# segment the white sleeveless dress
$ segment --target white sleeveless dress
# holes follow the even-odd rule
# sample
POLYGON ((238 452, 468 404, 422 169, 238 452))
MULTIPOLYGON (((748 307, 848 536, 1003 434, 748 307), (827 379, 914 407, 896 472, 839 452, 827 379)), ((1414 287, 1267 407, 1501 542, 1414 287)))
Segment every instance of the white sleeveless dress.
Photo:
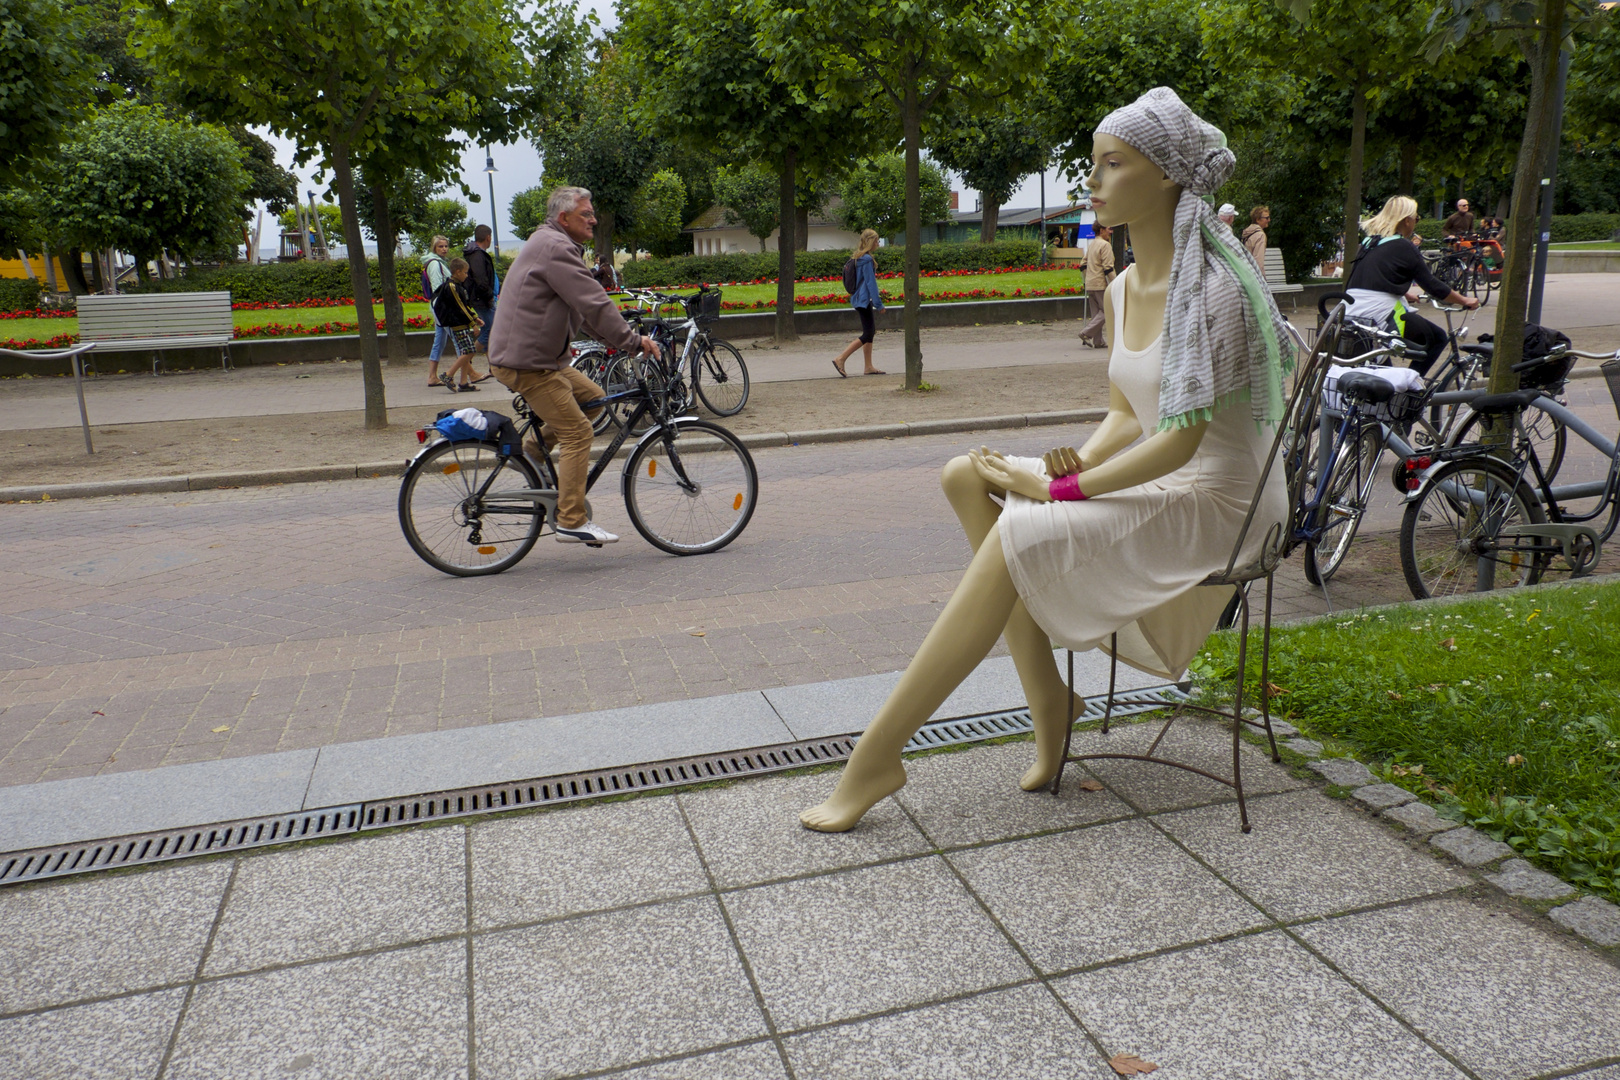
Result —
MULTIPOLYGON (((1247 402, 1216 411, 1191 462, 1158 480, 1080 501, 1038 502, 1010 492, 998 523, 1010 576, 1029 613, 1055 643, 1076 651, 1108 647, 1110 634, 1118 633, 1118 658, 1148 673, 1178 680, 1215 626, 1232 593, 1229 588, 1197 587, 1210 573, 1224 570, 1255 490, 1276 430, 1255 423, 1247 402)), ((1149 434, 1158 422, 1162 336, 1141 352, 1124 348, 1122 332, 1116 327, 1108 377, 1128 401, 1149 434)), ((1274 468, 1238 565, 1257 557, 1270 527, 1286 518, 1286 486, 1279 468, 1274 468)), ((1123 325, 1125 274, 1109 286, 1117 327, 1123 325)), ((1044 465, 1038 457, 1010 459, 1045 477, 1044 465)))

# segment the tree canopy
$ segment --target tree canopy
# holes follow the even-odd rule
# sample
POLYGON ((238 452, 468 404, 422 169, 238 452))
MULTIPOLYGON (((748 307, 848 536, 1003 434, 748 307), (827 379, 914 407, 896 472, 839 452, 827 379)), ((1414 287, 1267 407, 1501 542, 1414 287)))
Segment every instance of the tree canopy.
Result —
POLYGON ((721 167, 714 173, 713 188, 717 202, 724 208, 724 217, 727 224, 743 226, 759 243, 761 252, 766 251, 766 241, 780 223, 780 206, 777 178, 760 164, 747 163, 742 165, 721 167))
POLYGON ((982 202, 981 242, 992 242, 995 237, 999 209, 1011 196, 1026 176, 1044 170, 1051 156, 1051 148, 1043 131, 1021 109, 1012 109, 978 118, 966 117, 928 137, 928 147, 932 158, 941 165, 960 174, 966 183, 979 191, 982 202))
POLYGON ((74 45, 80 34, 72 13, 57 0, 8 0, 0 12, 0 186, 19 183, 35 163, 49 156, 68 128, 82 114, 89 91, 91 65, 74 45))
MULTIPOLYGON (((890 153, 859 163, 843 180, 840 190, 842 202, 837 213, 841 222, 848 230, 858 232, 870 228, 887 238, 904 231, 907 211, 906 161, 900 153, 890 153)), ((931 223, 945 219, 948 214, 950 193, 948 182, 940 169, 926 159, 919 164, 919 209, 922 219, 931 223)))

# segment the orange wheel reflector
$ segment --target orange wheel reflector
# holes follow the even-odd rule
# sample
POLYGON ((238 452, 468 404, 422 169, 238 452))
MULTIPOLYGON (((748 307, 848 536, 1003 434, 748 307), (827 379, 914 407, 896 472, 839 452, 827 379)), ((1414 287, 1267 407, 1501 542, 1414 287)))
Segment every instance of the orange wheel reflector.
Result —
POLYGON ((648 469, 649 477, 655 477, 657 469, 657 460, 648 460, 648 469))
POLYGON ((444 466, 442 470, 445 475, 452 475, 460 471, 461 467, 458 463, 451 463, 444 466))
POLYGON ((490 555, 495 553, 497 549, 492 545, 484 545, 477 548, 478 553, 482 555, 490 555))
POLYGON ((743 503, 743 493, 738 493, 734 500, 734 510, 740 510, 743 503))

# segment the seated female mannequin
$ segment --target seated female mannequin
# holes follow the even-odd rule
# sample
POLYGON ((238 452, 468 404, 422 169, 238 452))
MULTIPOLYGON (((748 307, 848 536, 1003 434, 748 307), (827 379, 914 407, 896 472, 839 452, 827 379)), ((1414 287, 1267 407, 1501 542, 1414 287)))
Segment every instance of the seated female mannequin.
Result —
MULTIPOLYGON (((825 832, 851 829, 872 805, 905 785, 901 749, 1004 633, 1035 724, 1036 759, 1019 784, 1032 791, 1050 782, 1060 763, 1067 728, 1080 712, 1058 672, 1051 641, 1083 652, 1117 635, 1119 659, 1168 678, 1178 677, 1215 624, 1232 593, 1196 585, 1226 564, 1258 481, 1271 438, 1258 421, 1275 421, 1281 414, 1280 374, 1291 358, 1281 320, 1253 260, 1202 200, 1230 174, 1234 160, 1219 131, 1202 122, 1167 88, 1159 88, 1106 118, 1095 136, 1091 187, 1098 224, 1128 224, 1137 261, 1105 294, 1106 333, 1112 344, 1109 415, 1081 449, 1059 448, 1038 459, 1010 458, 984 448, 947 463, 941 483, 975 553, 965 575, 896 687, 856 746, 831 798, 800 815, 804 826, 825 832)), ((1283 520, 1286 500, 1278 478, 1250 534, 1257 550, 1270 522, 1283 520)))

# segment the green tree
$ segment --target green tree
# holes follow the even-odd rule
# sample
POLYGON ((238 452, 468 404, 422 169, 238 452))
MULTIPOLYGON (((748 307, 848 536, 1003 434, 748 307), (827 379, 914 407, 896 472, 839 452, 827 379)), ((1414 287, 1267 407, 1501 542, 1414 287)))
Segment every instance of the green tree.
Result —
POLYGON ((35 252, 40 250, 45 239, 45 231, 39 215, 39 207, 36 194, 27 188, 0 188, 0 255, 8 257, 17 250, 35 252))
POLYGON ((118 101, 75 128, 59 149, 46 183, 42 184, 42 210, 54 234, 73 247, 98 249, 113 248, 133 254, 139 266, 170 248, 186 256, 204 249, 232 246, 239 242, 242 200, 248 181, 236 142, 221 128, 170 119, 158 108, 118 101))
POLYGON ((765 252, 767 240, 780 224, 779 186, 776 178, 761 165, 750 163, 737 166, 723 166, 716 170, 712 182, 716 200, 724 209, 724 220, 731 225, 741 225, 758 240, 761 252, 765 252))
MULTIPOLYGON (((848 230, 858 232, 870 227, 886 238, 907 230, 907 217, 911 209, 908 198, 907 163, 901 154, 886 154, 858 164, 844 179, 840 188, 842 203, 838 213, 840 221, 848 230)), ((932 223, 946 219, 949 211, 949 186, 944 174, 930 161, 919 162, 917 173, 917 204, 920 220, 932 223)))
POLYGON ((419 253, 425 253, 430 250, 433 236, 442 235, 449 239, 453 255, 458 253, 471 236, 476 224, 472 218, 466 204, 455 198, 441 196, 429 199, 408 234, 414 249, 419 253))
POLYGON ((1620 141, 1620 8, 1611 6, 1597 11, 1577 28, 1574 39, 1574 50, 1566 99, 1565 130, 1574 138, 1600 145, 1620 141))
POLYGON ((1007 102, 1000 112, 980 118, 966 117, 929 137, 928 147, 933 160, 961 175, 966 183, 979 191, 982 203, 981 243, 993 242, 996 234, 999 209, 1012 195, 1024 178, 1045 168, 1051 156, 1051 149, 1044 135, 1028 117, 1027 110, 1020 104, 1007 102))
MULTIPOLYGON (((343 231, 341 209, 330 202, 315 202, 314 213, 319 219, 319 230, 324 233, 329 244, 342 243, 343 231)), ((284 231, 296 232, 299 227, 297 206, 289 206, 278 214, 277 220, 284 231)), ((306 202, 302 207, 306 221, 310 213, 310 207, 306 202)))
MULTIPOLYGON (((755 43, 760 28, 748 0, 699 0, 673 5, 656 0, 629 0, 621 5, 621 37, 645 88, 637 105, 644 120, 697 152, 716 144, 724 146, 729 166, 754 162, 775 178, 774 225, 780 225, 775 336, 782 341, 796 339, 793 319, 796 251, 806 247, 807 210, 821 199, 813 190, 800 195, 808 177, 839 173, 861 153, 875 148, 886 124, 826 100, 812 85, 783 79, 755 43)), ((708 207, 706 203, 689 207, 688 220, 708 207)))
POLYGON ((860 5, 842 0, 751 0, 751 10, 760 27, 756 44, 771 59, 773 72, 787 84, 810 87, 833 104, 851 109, 866 108, 875 95, 886 101, 898 123, 905 154, 905 291, 904 333, 907 389, 916 389, 923 379, 920 331, 921 155, 925 133, 937 112, 959 96, 980 103, 1004 96, 1020 97, 1036 81, 1048 50, 1063 47, 1068 5, 1037 0, 1005 0, 990 5, 972 0, 874 0, 860 5))
POLYGON ((543 177, 540 185, 521 191, 514 195, 509 205, 509 224, 519 239, 526 240, 534 230, 544 223, 547 204, 551 193, 557 186, 563 186, 562 181, 552 177, 543 177))
POLYGON ((85 99, 89 96, 91 63, 73 46, 79 32, 73 17, 58 0, 8 0, 0 11, 0 186, 19 183, 36 161, 47 159, 69 126, 83 114, 85 99))
POLYGON ((466 0, 451 7, 428 0, 326 0, 313 4, 297 0, 134 0, 141 10, 135 50, 154 67, 160 84, 181 104, 224 122, 262 125, 297 143, 300 161, 319 157, 339 202, 358 318, 367 428, 387 427, 387 412, 370 283, 354 189, 355 167, 389 135, 389 120, 476 117, 479 105, 470 91, 445 88, 486 83, 492 71, 497 92, 517 30, 513 13, 499 0, 466 0))
POLYGON ((632 217, 635 223, 633 235, 634 247, 638 249, 649 249, 668 244, 679 235, 684 225, 683 212, 686 200, 686 188, 675 169, 665 168, 653 174, 637 191, 632 202, 632 217))

